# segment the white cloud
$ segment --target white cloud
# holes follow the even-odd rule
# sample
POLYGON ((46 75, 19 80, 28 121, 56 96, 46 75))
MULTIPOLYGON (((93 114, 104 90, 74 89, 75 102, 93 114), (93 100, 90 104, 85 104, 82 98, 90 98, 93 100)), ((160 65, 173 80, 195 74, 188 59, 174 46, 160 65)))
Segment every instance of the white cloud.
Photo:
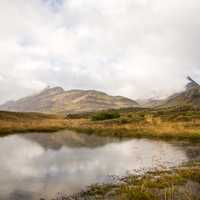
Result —
POLYGON ((9 0, 0 2, 0 72, 1 76, 0 81, 1 102, 11 98, 18 98, 41 89, 47 85, 60 85, 67 89, 78 88, 103 90, 112 94, 119 94, 134 98, 149 97, 153 95, 160 95, 164 96, 183 88, 186 76, 190 75, 200 81, 199 53, 200 49, 200 20, 199 16, 200 4, 199 0, 170 0, 166 1, 152 0, 103 0, 99 1, 87 0, 9 0))

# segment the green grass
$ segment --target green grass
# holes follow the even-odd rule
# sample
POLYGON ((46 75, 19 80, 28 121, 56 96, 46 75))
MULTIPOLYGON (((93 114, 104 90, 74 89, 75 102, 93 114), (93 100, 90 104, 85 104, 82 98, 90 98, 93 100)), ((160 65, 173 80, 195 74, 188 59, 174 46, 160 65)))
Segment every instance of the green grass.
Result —
POLYGON ((114 119, 120 118, 120 114, 119 113, 115 111, 114 113, 114 111, 112 112, 107 111, 107 112, 105 111, 103 112, 98 112, 91 117, 92 121, 101 121, 105 120, 114 119))

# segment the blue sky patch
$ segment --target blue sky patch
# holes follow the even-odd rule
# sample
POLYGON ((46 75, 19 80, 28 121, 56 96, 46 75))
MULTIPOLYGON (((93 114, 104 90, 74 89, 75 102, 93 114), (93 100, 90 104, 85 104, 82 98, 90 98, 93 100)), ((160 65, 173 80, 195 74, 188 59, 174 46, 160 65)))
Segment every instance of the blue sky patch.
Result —
POLYGON ((54 11, 58 11, 62 6, 64 2, 64 0, 41 0, 54 11))

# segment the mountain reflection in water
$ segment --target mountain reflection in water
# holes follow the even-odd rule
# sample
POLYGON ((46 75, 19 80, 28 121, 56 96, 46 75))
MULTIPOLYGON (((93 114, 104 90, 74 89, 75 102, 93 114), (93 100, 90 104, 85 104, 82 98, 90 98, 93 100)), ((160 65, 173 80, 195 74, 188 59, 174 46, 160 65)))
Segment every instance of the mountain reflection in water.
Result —
POLYGON ((20 135, 14 135, 0 138, 0 199, 38 199, 41 197, 54 198, 58 193, 69 194, 81 191, 91 184, 110 181, 109 175, 123 176, 130 172, 134 173, 135 170, 147 170, 156 167, 169 167, 178 165, 190 159, 187 153, 186 145, 172 144, 165 142, 142 139, 123 140, 77 134, 70 131, 64 131, 54 134, 40 133, 20 135))

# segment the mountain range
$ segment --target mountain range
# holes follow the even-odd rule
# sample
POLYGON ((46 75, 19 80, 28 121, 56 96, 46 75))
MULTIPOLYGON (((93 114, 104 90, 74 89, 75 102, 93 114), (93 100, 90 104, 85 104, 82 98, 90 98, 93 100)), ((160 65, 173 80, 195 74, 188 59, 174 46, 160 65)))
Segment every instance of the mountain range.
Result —
POLYGON ((14 111, 19 112, 31 112, 54 113, 75 113, 95 111, 109 109, 125 108, 130 107, 134 107, 139 106, 137 102, 128 98, 120 96, 111 96, 103 92, 92 90, 72 90, 66 91, 60 87, 54 87, 52 88, 47 88, 39 93, 34 95, 23 98, 16 101, 10 101, 0 106, 0 110, 14 111))
POLYGON ((109 109, 113 109, 135 107, 169 107, 176 106, 189 105, 197 107, 200 107, 200 85, 196 82, 190 77, 187 77, 189 82, 186 86, 184 91, 172 95, 166 99, 158 100, 160 99, 152 99, 142 100, 137 102, 134 100, 125 97, 119 96, 112 96, 100 91, 92 90, 72 90, 66 91, 60 87, 47 88, 41 91, 40 93, 20 99, 16 101, 10 101, 0 106, 0 110, 12 111, 21 112, 30 112, 53 113, 75 113, 96 111, 109 109))

